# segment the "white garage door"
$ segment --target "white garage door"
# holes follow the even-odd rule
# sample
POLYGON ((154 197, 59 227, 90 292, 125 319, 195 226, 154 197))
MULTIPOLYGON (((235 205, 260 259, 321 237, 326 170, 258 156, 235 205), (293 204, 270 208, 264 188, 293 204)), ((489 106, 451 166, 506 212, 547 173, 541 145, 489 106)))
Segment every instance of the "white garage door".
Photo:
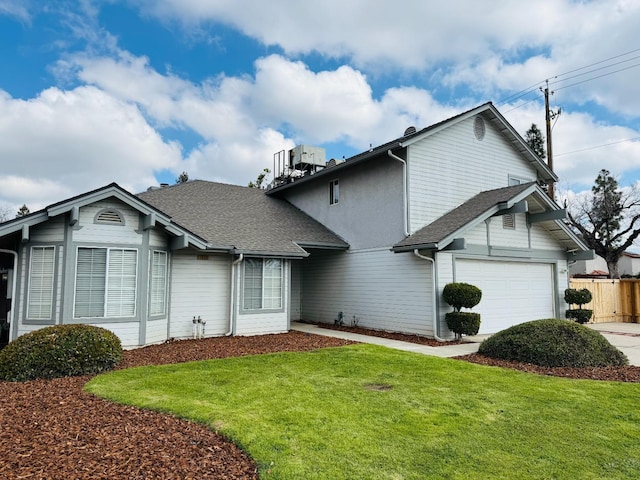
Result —
POLYGON ((494 333, 516 324, 532 320, 554 317, 554 292, 553 271, 552 264, 471 260, 465 259, 456 259, 456 281, 473 284, 482 290, 482 301, 472 310, 481 314, 480 334, 494 333))

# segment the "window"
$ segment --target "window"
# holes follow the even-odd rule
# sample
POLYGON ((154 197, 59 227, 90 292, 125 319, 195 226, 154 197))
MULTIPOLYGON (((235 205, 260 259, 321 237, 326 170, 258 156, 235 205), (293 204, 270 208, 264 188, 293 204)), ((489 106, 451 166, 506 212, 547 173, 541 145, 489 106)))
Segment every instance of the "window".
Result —
POLYGON ((31 247, 29 286, 28 297, 28 311, 27 315, 28 319, 48 320, 52 318, 54 274, 55 247, 31 247))
POLYGON ((254 259, 250 258, 245 260, 244 269, 243 310, 282 309, 283 271, 283 262, 279 259, 254 259))
POLYGON ((137 251, 132 249, 106 248, 93 248, 79 247, 77 254, 76 277, 74 313, 74 318, 101 317, 128 317, 135 316, 137 274, 137 251))
POLYGON ((329 184, 329 204, 332 205, 339 203, 339 179, 334 179, 336 180, 332 180, 329 184))
POLYGON ((165 314, 167 283, 167 252, 161 251, 153 251, 152 256, 150 295, 150 315, 161 315, 165 314))

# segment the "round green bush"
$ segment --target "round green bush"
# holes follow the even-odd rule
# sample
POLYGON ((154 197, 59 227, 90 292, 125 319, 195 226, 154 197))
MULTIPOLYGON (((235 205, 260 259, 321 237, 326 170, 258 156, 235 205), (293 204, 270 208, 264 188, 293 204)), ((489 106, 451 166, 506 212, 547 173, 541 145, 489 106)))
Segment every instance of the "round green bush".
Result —
POLYGON ((567 319, 571 319, 581 324, 588 323, 591 318, 593 314, 593 310, 589 309, 570 309, 565 311, 565 316, 567 319))
POLYGON ((46 379, 99 373, 111 369, 121 361, 123 354, 120 340, 116 335, 105 329, 87 325, 61 325, 44 328, 21 336, 0 351, 0 380, 11 381, 24 381, 42 378, 46 379))
POLYGON ((600 333, 582 325, 570 321, 559 319, 545 319, 528 322, 511 327, 495 334, 483 341, 479 348, 478 353, 485 356, 500 359, 529 363, 546 367, 599 367, 628 365, 628 361, 625 355, 609 343, 600 333))
POLYGON ((480 313, 464 312, 450 312, 445 315, 446 322, 449 330, 459 335, 475 335, 478 333, 481 321, 480 313))
POLYGON ((565 301, 569 304, 575 304, 580 306, 590 303, 592 300, 592 295, 590 291, 586 288, 580 289, 581 290, 569 288, 565 290, 564 297, 565 301))
POLYGON ((478 287, 467 283, 457 282, 459 283, 448 283, 443 290, 443 299, 457 311, 459 312, 461 308, 471 308, 477 305, 481 301, 482 293, 478 287))

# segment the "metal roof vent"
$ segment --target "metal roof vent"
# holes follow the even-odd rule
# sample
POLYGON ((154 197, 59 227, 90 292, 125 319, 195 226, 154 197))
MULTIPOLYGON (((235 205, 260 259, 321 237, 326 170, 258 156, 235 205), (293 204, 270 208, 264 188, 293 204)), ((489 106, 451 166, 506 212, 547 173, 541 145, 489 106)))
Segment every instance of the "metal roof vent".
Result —
POLYGON ((417 131, 415 126, 410 126, 406 128, 406 129, 403 136, 407 136, 413 134, 417 131))
POLYGON ((482 117, 478 116, 476 116, 474 120, 473 129, 475 137, 477 140, 482 141, 485 135, 486 130, 485 123, 482 117))

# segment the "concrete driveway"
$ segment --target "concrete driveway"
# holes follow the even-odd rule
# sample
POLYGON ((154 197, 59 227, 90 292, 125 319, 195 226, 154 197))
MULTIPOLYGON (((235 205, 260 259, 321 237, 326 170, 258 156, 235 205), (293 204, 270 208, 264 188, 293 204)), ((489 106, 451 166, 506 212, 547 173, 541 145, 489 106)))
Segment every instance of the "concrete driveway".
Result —
POLYGON ((613 345, 627 355, 631 365, 640 366, 640 324, 636 323, 599 323, 595 324, 589 324, 586 326, 598 331, 613 345))

